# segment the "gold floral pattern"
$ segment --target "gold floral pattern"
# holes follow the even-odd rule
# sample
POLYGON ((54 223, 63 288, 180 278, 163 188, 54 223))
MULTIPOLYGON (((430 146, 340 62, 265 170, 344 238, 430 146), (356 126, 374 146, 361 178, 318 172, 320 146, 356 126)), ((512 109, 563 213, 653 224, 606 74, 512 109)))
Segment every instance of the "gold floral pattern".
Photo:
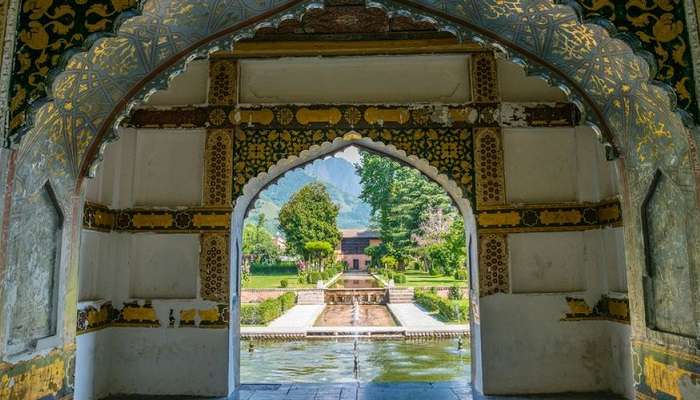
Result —
POLYGON ((612 22, 619 31, 632 35, 640 41, 644 49, 654 55, 658 68, 655 79, 666 83, 675 90, 679 107, 698 117, 696 92, 694 83, 689 40, 686 25, 684 8, 682 0, 630 0, 622 1, 600 0, 576 0, 581 6, 585 18, 603 18, 612 22))
POLYGON ((29 106, 32 102, 47 95, 47 79, 50 71, 59 65, 63 53, 72 48, 82 46, 89 35, 112 30, 117 17, 125 11, 134 9, 137 5, 138 0, 96 0, 88 2, 84 0, 23 0, 20 10, 15 61, 12 77, 10 97, 10 130, 17 130, 25 123, 29 106))
MULTIPOLYGON (((359 135, 394 146, 407 153, 426 160, 441 173, 449 177, 459 185, 465 196, 471 199, 473 191, 472 152, 472 137, 470 129, 462 128, 387 129, 355 129, 359 135)), ((336 137, 341 137, 348 131, 337 129, 257 129, 240 126, 235 129, 235 137, 233 143, 233 200, 241 195, 243 187, 250 179, 264 172, 281 160, 296 155, 320 143, 333 141, 336 137)))

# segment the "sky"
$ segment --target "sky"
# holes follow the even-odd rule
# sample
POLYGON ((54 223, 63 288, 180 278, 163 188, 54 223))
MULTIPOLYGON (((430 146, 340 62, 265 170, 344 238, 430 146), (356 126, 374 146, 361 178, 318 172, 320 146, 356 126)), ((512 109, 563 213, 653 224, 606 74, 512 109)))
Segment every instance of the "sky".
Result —
POLYGON ((350 146, 342 151, 337 153, 333 154, 333 156, 345 159, 353 164, 359 162, 361 159, 358 147, 350 146))

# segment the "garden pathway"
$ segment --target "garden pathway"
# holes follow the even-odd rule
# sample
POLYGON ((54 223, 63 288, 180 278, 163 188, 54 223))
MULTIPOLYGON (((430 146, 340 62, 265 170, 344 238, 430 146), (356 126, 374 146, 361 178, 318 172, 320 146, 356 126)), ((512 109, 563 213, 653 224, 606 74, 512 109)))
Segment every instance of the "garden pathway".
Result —
POLYGON ((447 325, 436 319, 417 306, 413 303, 399 303, 397 304, 389 304, 387 305, 400 324, 407 328, 442 328, 447 325))
POLYGON ((309 328, 313 326, 315 321, 324 309, 325 305, 321 304, 319 305, 296 305, 290 309, 284 314, 268 324, 268 328, 309 328))

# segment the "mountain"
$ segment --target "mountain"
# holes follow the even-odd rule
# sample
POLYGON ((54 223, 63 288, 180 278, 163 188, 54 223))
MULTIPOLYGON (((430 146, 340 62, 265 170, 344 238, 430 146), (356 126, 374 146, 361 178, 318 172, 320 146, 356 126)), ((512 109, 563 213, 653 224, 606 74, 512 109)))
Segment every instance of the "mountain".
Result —
POLYGON ((361 191, 360 178, 356 173, 353 164, 343 158, 331 157, 319 160, 302 168, 295 169, 286 173, 275 182, 262 191, 250 212, 247 221, 254 221, 261 212, 267 217, 266 227, 270 232, 275 233, 279 231, 277 219, 281 208, 293 194, 306 184, 317 181, 325 185, 333 202, 340 206, 338 225, 340 229, 362 229, 368 227, 370 216, 370 206, 358 198, 361 191))

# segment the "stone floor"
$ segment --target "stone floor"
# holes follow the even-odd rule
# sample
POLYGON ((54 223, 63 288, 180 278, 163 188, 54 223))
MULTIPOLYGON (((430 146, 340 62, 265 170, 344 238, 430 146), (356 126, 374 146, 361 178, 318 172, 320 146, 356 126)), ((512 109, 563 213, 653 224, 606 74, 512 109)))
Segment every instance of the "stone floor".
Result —
POLYGON ((509 397, 473 395, 470 384, 455 382, 446 383, 402 383, 382 384, 376 383, 354 384, 292 384, 270 385, 242 385, 238 400, 433 400, 545 400, 620 400, 620 397, 597 393, 591 394, 566 394, 542 396, 509 397))

